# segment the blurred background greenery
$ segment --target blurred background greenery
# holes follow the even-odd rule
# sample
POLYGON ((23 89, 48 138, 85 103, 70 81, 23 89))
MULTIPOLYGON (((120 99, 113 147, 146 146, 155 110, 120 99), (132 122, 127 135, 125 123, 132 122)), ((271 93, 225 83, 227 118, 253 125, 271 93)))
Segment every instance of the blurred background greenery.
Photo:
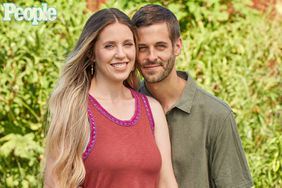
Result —
MULTIPOLYGON (((178 69, 189 71, 202 87, 227 102, 235 112, 240 134, 250 167, 255 187, 262 188, 272 187, 277 188, 282 188, 282 123, 281 116, 282 90, 281 77, 282 53, 282 1, 236 0, 164 0, 160 1, 128 0, 113 1, 115 0, 85 1, 73 0, 65 1, 47 0, 48 6, 57 8, 58 16, 55 21, 42 23, 38 26, 33 26, 28 22, 2 22, 3 6, 0 4, 0 102, 0 188, 6 188, 17 187, 21 188, 36 187, 41 187, 40 163, 42 158, 43 148, 43 142, 46 126, 46 102, 58 77, 60 68, 69 52, 73 48, 85 22, 92 12, 100 8, 109 7, 119 8, 131 16, 138 8, 148 3, 154 3, 164 5, 174 12, 180 21, 184 47, 177 63, 178 69)), ((41 1, 14 0, 17 6, 41 6, 41 1)))

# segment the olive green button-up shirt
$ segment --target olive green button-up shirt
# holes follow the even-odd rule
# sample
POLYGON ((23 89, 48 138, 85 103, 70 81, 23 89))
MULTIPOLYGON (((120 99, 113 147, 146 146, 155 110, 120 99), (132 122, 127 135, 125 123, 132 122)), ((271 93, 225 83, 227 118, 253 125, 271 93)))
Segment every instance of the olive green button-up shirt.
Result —
MULTIPOLYGON (((176 104, 167 112, 166 116, 168 123, 172 148, 172 160, 175 175, 180 188, 233 188, 248 188, 252 186, 252 181, 248 166, 234 119, 233 114, 229 106, 217 98, 198 87, 191 77, 187 73, 178 71, 178 75, 187 81, 182 95, 176 104)), ((143 81, 139 91, 147 95, 152 96, 146 87, 143 81)))

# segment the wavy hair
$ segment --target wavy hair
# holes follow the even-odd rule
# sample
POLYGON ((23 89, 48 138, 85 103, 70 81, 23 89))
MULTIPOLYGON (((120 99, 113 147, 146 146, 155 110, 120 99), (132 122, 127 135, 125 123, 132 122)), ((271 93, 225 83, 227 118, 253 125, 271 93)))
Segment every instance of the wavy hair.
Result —
MULTIPOLYGON (((53 187, 66 188, 75 188, 83 182, 85 175, 85 170, 82 156, 88 142, 90 131, 87 113, 88 96, 91 80, 95 74, 91 76, 91 65, 93 65, 92 59, 95 45, 100 32, 107 26, 117 22, 125 25, 129 27, 133 34, 136 48, 137 48, 137 38, 135 26, 131 23, 130 19, 127 15, 115 8, 111 8, 101 10, 93 14, 88 20, 85 25, 78 41, 75 47, 66 60, 59 79, 49 99, 49 126, 46 138, 46 143, 44 159, 44 172, 49 164, 45 161, 52 160, 51 179, 54 184, 53 187)), ((138 82, 135 69, 130 74, 127 80, 123 81, 125 86, 136 89, 138 82)))

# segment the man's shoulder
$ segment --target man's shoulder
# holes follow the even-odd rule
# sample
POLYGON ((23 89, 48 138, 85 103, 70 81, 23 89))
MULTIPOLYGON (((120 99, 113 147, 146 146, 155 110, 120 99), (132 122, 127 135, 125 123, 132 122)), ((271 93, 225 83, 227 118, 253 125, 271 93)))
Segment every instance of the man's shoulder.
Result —
POLYGON ((153 96, 151 94, 146 87, 145 84, 144 80, 143 79, 140 83, 140 85, 138 89, 138 93, 139 92, 147 96, 153 96))
POLYGON ((138 89, 138 93, 139 92, 143 93, 146 88, 145 87, 145 83, 143 79, 142 81, 140 81, 138 89))
POLYGON ((194 103, 195 107, 203 109, 205 112, 216 117, 223 118, 228 116, 232 111, 232 110, 228 104, 226 102, 210 93, 207 91, 199 87, 197 87, 197 90, 194 103))

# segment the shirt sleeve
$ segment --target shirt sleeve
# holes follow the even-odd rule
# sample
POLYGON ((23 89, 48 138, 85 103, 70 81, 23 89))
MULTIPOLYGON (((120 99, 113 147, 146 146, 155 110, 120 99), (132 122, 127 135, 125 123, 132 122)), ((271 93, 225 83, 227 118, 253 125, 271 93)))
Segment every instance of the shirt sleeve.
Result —
POLYGON ((214 136, 211 141, 211 149, 209 159, 209 163, 211 172, 212 180, 214 187, 221 188, 250 188, 252 185, 252 181, 247 162, 241 142, 236 125, 232 112, 230 112, 227 117, 220 120, 218 120, 214 136))

